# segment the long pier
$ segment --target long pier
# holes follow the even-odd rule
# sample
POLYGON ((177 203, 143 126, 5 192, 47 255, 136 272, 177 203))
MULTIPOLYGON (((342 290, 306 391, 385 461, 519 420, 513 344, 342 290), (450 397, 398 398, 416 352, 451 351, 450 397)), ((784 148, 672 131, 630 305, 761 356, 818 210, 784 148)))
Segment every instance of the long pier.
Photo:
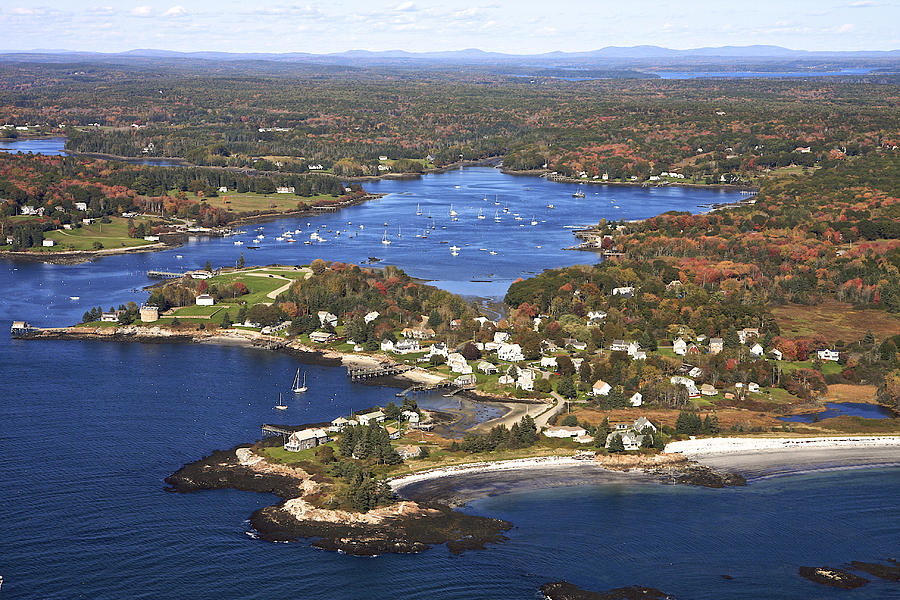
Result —
POLYGON ((282 436, 284 438, 288 437, 295 431, 304 427, 298 426, 296 427, 272 424, 263 424, 261 427, 263 438, 278 436, 282 436))
POLYGON ((395 364, 373 368, 347 368, 347 374, 351 381, 358 381, 373 378, 391 376, 403 373, 413 368, 412 366, 403 364, 395 364))
POLYGON ((164 271, 151 270, 146 272, 146 276, 151 279, 178 279, 184 276, 184 273, 164 271))
MULTIPOLYGON (((421 392, 426 392, 453 387, 456 385, 448 380, 444 380, 437 383, 431 384, 416 384, 409 387, 400 392, 396 393, 396 397, 404 397, 410 393, 421 392)), ((456 393, 457 390, 450 393, 456 393)))

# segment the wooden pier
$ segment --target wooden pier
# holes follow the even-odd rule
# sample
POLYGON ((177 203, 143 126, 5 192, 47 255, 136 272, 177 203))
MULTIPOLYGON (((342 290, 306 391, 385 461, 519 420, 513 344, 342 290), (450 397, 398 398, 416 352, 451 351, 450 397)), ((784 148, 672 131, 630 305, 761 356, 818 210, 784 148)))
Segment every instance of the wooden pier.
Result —
POLYGON ((184 276, 184 273, 175 272, 161 271, 152 270, 146 272, 146 276, 151 279, 178 279, 184 276))
POLYGON ((347 374, 351 381, 357 381, 374 378, 381 377, 391 376, 403 373, 413 368, 412 366, 403 364, 396 364, 373 368, 347 368, 347 374))
MULTIPOLYGON (((418 393, 420 392, 425 393, 436 390, 450 388, 456 386, 450 380, 444 380, 434 384, 416 384, 409 387, 400 392, 396 393, 396 397, 404 397, 411 393, 418 393)), ((455 393, 460 390, 454 390, 451 394, 455 393)))
POLYGON ((280 436, 285 439, 291 435, 295 431, 304 427, 298 427, 270 424, 263 424, 261 427, 263 440, 268 437, 280 436))

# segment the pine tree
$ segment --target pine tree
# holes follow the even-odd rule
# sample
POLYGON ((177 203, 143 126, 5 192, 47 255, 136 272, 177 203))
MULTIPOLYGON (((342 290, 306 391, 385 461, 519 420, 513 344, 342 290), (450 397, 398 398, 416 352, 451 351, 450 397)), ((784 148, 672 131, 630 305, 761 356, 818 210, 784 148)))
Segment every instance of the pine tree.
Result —
POLYGON ((625 452, 624 444, 621 435, 615 435, 610 441, 608 449, 611 453, 621 452, 625 452))

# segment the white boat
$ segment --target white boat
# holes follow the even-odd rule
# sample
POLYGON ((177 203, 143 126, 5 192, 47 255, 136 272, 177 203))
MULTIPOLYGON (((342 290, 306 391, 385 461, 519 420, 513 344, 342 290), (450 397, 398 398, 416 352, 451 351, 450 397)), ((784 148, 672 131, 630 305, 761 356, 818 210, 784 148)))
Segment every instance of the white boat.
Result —
POLYGON ((507 203, 504 207, 503 212, 505 213, 509 213, 510 211, 507 203))
POLYGON ((398 238, 402 238, 402 235, 401 228, 398 224, 398 231, 397 236, 398 238))
POLYGON ((486 218, 485 217, 483 214, 483 210, 481 209, 480 208, 477 218, 482 220, 486 218))
POLYGON ((499 210, 498 209, 495 213, 494 221, 496 222, 500 222, 501 220, 501 218, 499 214, 499 210))
POLYGON ((276 236, 276 241, 284 241, 284 238, 280 236, 278 236, 277 238, 276 236))
POLYGON ((416 215, 420 217, 423 213, 420 207, 420 204, 417 203, 416 215))
POLYGON ((239 241, 234 241, 233 244, 237 246, 243 245, 244 243, 245 242, 241 241, 237 240, 239 241))
POLYGON ((175 259, 182 259, 183 257, 183 256, 179 254, 180 255, 176 255, 175 259))
POLYGON ((458 216, 458 212, 453 209, 453 205, 451 204, 450 208, 449 215, 451 218, 456 217, 458 216))
POLYGON ((451 255, 454 256, 458 256, 459 254, 459 252, 457 251, 451 251, 451 255))
POLYGON ((532 226, 536 226, 538 223, 534 216, 533 217, 530 223, 532 226))
POLYGON ((547 207, 549 209, 553 209, 555 208, 554 204, 550 203, 552 204, 548 204, 547 207))
POLYGON ((80 296, 70 296, 69 299, 73 301, 77 301, 80 300, 80 296))
POLYGON ((455 245, 449 247, 452 252, 458 252, 461 248, 455 245))
POLYGON ((495 194, 495 199, 494 204, 496 205, 500 205, 497 194, 496 196, 495 194))
POLYGON ((302 386, 300 383, 300 370, 298 367, 294 380, 292 387, 292 391, 296 394, 306 392, 308 388, 307 388, 305 380, 306 376, 305 372, 303 375, 302 386))
POLYGON ((499 253, 497 252, 492 250, 488 253, 491 255, 496 255, 499 253))
POLYGON ((279 399, 278 403, 274 408, 278 410, 286 410, 287 406, 283 404, 282 396, 281 392, 279 395, 279 399))
POLYGON ((392 243, 387 237, 387 230, 385 229, 384 235, 382 241, 380 242, 384 245, 389 245, 392 243))
POLYGON ((359 229, 362 230, 364 229, 364 225, 360 224, 362 225, 359 225, 359 229))
POLYGON ((298 241, 292 238, 287 240, 288 243, 295 243, 298 241))
POLYGON ((515 216, 515 220, 517 221, 521 221, 524 219, 520 216, 515 216))

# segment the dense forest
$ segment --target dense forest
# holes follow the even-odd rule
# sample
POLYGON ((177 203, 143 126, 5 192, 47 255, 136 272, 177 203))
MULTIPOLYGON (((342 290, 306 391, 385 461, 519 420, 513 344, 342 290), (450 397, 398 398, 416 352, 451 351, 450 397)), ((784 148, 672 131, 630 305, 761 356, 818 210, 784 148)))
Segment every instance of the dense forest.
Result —
MULTIPOLYGON (((574 82, 543 76, 527 78, 475 71, 430 71, 417 74, 372 68, 299 69, 274 76, 251 66, 223 68, 211 73, 187 73, 157 65, 135 70, 108 64, 75 71, 60 64, 0 64, 0 109, 10 122, 47 123, 67 135, 69 150, 131 156, 182 157, 197 164, 265 168, 305 173, 311 165, 320 165, 342 176, 378 174, 379 158, 423 160, 428 157, 438 166, 459 160, 503 156, 506 168, 514 170, 546 168, 571 176, 645 179, 663 172, 677 172, 688 180, 707 182, 747 182, 769 169, 791 165, 810 167, 829 159, 864 154, 900 143, 900 125, 897 120, 898 86, 894 79, 881 77, 866 81, 845 81, 839 78, 724 80, 600 79, 574 82)), ((411 171, 420 163, 410 161, 404 166, 411 171)))

